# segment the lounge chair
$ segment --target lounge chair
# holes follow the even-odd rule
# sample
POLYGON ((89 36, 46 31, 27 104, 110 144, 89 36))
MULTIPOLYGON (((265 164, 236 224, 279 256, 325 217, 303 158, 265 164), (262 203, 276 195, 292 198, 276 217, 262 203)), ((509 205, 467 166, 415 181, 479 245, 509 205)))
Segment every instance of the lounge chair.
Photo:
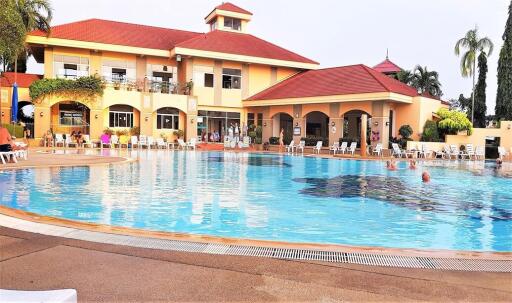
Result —
POLYGON ((75 147, 79 146, 78 145, 77 142, 74 142, 72 137, 70 136, 72 135, 66 134, 65 141, 65 147, 70 147, 71 145, 75 147))
POLYGON ((57 147, 58 147, 59 144, 63 146, 61 147, 65 147, 66 143, 62 134, 55 134, 55 139, 54 146, 57 147))
POLYGON ((156 146, 156 143, 153 137, 152 136, 148 136, 147 139, 148 150, 149 149, 150 149, 156 146))
POLYGON ((508 154, 508 153, 504 147, 500 146, 499 148, 498 146, 498 150, 499 158, 503 160, 508 154))
POLYGON ((10 151, 8 152, 0 152, 0 159, 2 163, 2 164, 6 164, 9 160, 11 157, 15 163, 17 163, 16 154, 14 151, 10 151))
POLYGON ((137 147, 139 143, 138 141, 138 137, 136 136, 131 136, 130 140, 131 146, 131 148, 135 148, 136 145, 137 147))
POLYGON ((317 143, 315 147, 313 147, 313 152, 319 154, 320 154, 322 148, 323 142, 321 141, 317 141, 317 143))
POLYGON ((5 302, 41 302, 64 303, 77 303, 77 293, 75 289, 63 289, 59 290, 39 291, 28 291, 12 290, 0 289, 0 301, 5 302))
POLYGON ((119 137, 116 135, 112 135, 110 138, 111 147, 114 148, 117 146, 119 146, 119 137))
POLYGON ((427 158, 431 158, 432 156, 432 152, 428 145, 426 144, 422 144, 421 147, 421 151, 419 153, 419 157, 427 158))
POLYGON ((351 154, 353 157, 357 148, 357 142, 351 142, 351 144, 348 149, 348 152, 351 153, 351 154))
POLYGON ((342 154, 346 153, 347 151, 347 147, 348 143, 345 141, 346 142, 342 142, 339 148, 339 152, 342 154))
POLYGON ((84 148, 88 146, 91 148, 95 146, 94 145, 92 141, 90 139, 90 135, 83 135, 83 143, 82 145, 84 148))
POLYGON ((28 159, 28 155, 27 144, 22 142, 14 142, 15 146, 19 148, 13 151, 15 158, 22 160, 26 160, 28 159))
POLYGON ((130 137, 126 135, 121 135, 119 138, 119 148, 122 148, 124 145, 127 149, 128 148, 130 141, 130 137))
POLYGON ((292 140, 288 146, 286 146, 286 152, 289 153, 293 153, 295 148, 295 144, 293 140, 292 140))
POLYGON ((100 148, 102 148, 102 149, 106 146, 110 147, 112 146, 111 143, 110 136, 107 134, 102 134, 100 137, 100 148))
POLYGON ((296 146, 296 152, 299 152, 299 149, 303 155, 304 152, 305 144, 305 142, 306 141, 302 140, 298 143, 300 144, 296 146))
POLYGON ((162 139, 161 137, 156 139, 156 148, 159 149, 167 149, 168 147, 166 143, 163 138, 162 139))
POLYGON ((378 143, 372 151, 372 155, 382 156, 382 143, 378 143))
POLYGON ((477 146, 475 150, 475 159, 478 160, 484 160, 485 158, 485 151, 484 147, 480 146, 477 146))
POLYGON ((457 145, 455 144, 451 144, 450 147, 450 160, 452 156, 453 156, 456 161, 458 159, 460 155, 460 151, 457 145))
POLYGON ((392 143, 392 152, 391 156, 397 157, 398 158, 402 158, 400 157, 405 156, 397 143, 392 143))
POLYGON ((148 141, 147 136, 143 135, 140 135, 139 137, 138 148, 142 148, 144 147, 149 148, 148 143, 148 141))
POLYGON ((465 151, 460 154, 462 159, 465 159, 463 158, 467 157, 469 161, 470 160, 473 158, 475 158, 475 152, 472 144, 467 144, 466 147, 465 151))
POLYGON ((334 156, 335 155, 337 151, 338 152, 340 147, 339 145, 339 141, 335 142, 334 142, 332 146, 329 147, 329 154, 332 150, 334 156))
POLYGON ((196 150, 196 148, 197 138, 193 137, 195 138, 191 138, 189 142, 186 144, 187 148, 193 148, 191 149, 196 150))
POLYGON ((242 144, 241 148, 249 148, 250 144, 250 137, 246 137, 248 136, 244 137, 242 141, 241 140, 242 144))
MULTIPOLYGON (((186 150, 188 146, 187 145, 184 141, 183 139, 178 139, 178 148, 181 148, 182 150, 186 150)), ((226 142, 230 142, 229 140, 226 142)))

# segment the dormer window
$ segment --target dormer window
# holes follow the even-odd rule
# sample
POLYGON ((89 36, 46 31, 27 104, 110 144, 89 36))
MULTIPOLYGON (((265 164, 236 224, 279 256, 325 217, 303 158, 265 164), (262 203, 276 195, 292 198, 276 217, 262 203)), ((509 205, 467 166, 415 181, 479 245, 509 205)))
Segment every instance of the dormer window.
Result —
POLYGON ((241 31, 241 20, 239 19, 229 17, 225 17, 224 20, 224 27, 230 29, 238 31, 241 31))

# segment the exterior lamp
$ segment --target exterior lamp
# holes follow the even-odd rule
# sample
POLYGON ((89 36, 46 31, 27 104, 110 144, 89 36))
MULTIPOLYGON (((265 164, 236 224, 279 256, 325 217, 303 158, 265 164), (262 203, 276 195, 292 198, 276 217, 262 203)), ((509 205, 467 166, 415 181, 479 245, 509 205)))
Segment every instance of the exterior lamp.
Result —
POLYGON ((98 117, 98 114, 95 114, 95 119, 98 119, 99 115, 98 117))
POLYGON ((266 121, 265 123, 264 121, 263 126, 266 127, 267 125, 266 121))
POLYGON ((299 114, 297 113, 295 113, 295 118, 299 118, 299 114))
POLYGON ((375 127, 376 126, 380 125, 379 124, 378 121, 374 122, 375 127))
POLYGON ((388 126, 390 125, 390 122, 388 120, 385 125, 388 126))
POLYGON ((2 110, 1 115, 3 118, 4 116, 4 112, 2 110))
POLYGON ((45 114, 41 111, 39 115, 41 116, 39 117, 43 117, 44 115, 45 114))
POLYGON ((191 118, 190 121, 191 124, 195 123, 194 122, 194 118, 191 118))
POLYGON ((334 121, 332 121, 331 124, 331 126, 335 127, 334 126, 336 125, 334 121))
POLYGON ((295 125, 297 128, 299 125, 299 123, 297 121, 295 125))
POLYGON ((145 119, 146 123, 149 119, 149 117, 146 116, 145 119))
MULTIPOLYGON (((510 125, 509 123, 507 128, 509 131, 512 127, 511 123, 510 125)), ((3 116, 3 113, 2 114, 3 116)))

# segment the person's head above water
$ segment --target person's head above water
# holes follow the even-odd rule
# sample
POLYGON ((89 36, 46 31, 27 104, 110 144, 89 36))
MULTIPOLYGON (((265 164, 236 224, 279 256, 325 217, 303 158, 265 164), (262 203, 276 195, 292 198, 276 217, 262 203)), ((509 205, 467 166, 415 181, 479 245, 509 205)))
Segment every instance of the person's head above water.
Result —
POLYGON ((409 168, 414 169, 416 168, 416 161, 414 160, 410 160, 409 164, 409 168))
POLYGON ((424 171, 422 174, 422 181, 425 182, 429 182, 430 180, 430 173, 429 175, 428 171, 424 171))

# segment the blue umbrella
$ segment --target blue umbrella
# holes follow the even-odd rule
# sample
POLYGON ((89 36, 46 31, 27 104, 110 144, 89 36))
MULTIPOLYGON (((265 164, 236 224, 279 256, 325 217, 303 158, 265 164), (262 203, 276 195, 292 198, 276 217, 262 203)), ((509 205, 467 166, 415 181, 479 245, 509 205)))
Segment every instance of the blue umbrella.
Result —
POLYGON ((11 121, 14 122, 12 123, 17 122, 18 106, 18 87, 16 83, 14 83, 13 86, 12 100, 11 113, 11 121))

